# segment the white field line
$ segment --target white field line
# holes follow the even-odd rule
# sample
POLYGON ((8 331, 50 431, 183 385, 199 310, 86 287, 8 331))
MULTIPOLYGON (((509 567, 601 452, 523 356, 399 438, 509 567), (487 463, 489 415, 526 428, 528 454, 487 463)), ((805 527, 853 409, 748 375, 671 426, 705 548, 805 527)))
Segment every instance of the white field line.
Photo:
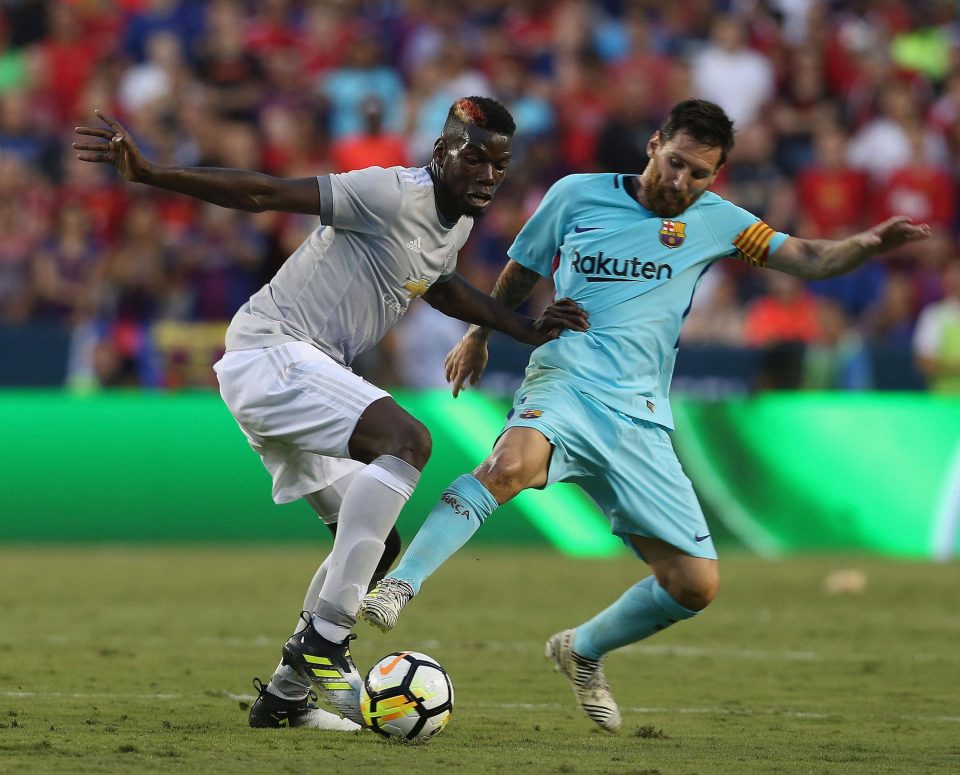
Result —
MULTIPOLYGON (((659 715, 681 714, 686 715, 739 716, 768 716, 804 719, 842 719, 855 717, 844 714, 796 711, 785 709, 757 709, 742 707, 731 708, 719 707, 667 707, 621 706, 622 711, 638 714, 659 715)), ((65 692, 0 691, 0 697, 15 699, 46 699, 53 698, 91 700, 191 700, 201 696, 209 698, 209 694, 198 695, 163 693, 99 693, 65 692)), ((550 703, 502 703, 480 702, 470 703, 470 707, 499 710, 542 711, 560 711, 570 709, 572 704, 550 703)), ((952 723, 960 723, 960 716, 948 716, 900 714, 892 717, 899 720, 952 723)), ((233 701, 254 701, 257 695, 237 694, 225 691, 217 695, 233 701)), ((859 714, 856 718, 886 722, 886 718, 859 714)))

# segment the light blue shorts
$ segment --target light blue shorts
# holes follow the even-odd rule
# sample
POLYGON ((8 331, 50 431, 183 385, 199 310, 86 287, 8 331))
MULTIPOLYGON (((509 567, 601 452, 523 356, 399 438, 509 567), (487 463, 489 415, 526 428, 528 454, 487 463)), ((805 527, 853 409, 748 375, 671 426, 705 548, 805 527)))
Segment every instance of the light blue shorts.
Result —
POLYGON ((562 381, 541 379, 519 388, 505 427, 531 427, 542 433, 553 445, 547 484, 563 481, 577 484, 593 499, 610 521, 612 531, 636 552, 628 536, 632 534, 659 539, 694 557, 718 559, 705 518, 690 481, 684 473, 672 445, 668 432, 661 426, 626 415, 609 407, 562 381))

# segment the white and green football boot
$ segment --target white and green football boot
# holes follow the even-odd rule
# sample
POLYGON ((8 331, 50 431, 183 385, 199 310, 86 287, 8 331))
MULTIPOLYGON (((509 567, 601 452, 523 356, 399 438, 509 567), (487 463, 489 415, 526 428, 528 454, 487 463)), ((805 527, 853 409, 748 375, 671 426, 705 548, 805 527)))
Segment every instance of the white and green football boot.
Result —
POLYGON ((591 720, 607 731, 614 733, 620 729, 622 723, 619 708, 612 695, 600 661, 586 658, 574 652, 572 647, 574 630, 568 629, 555 634, 546 643, 544 656, 552 661, 556 670, 568 678, 572 685, 578 703, 591 720))
POLYGON ((386 633, 395 627, 400 613, 404 607, 414 595, 414 589, 405 581, 387 576, 380 581, 362 600, 358 613, 358 618, 386 633))

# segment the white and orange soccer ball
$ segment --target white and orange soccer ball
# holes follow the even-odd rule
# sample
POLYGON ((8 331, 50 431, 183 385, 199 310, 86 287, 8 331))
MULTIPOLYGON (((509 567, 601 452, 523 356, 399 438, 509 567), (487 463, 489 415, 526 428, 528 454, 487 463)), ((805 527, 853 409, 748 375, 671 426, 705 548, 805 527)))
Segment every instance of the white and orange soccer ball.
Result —
POLYGON ((375 664, 366 675, 361 692, 360 707, 364 722, 369 729, 383 736, 413 742, 424 742, 440 732, 447 724, 452 714, 454 695, 452 684, 445 670, 436 660, 422 653, 411 651, 401 651, 388 655, 375 664))

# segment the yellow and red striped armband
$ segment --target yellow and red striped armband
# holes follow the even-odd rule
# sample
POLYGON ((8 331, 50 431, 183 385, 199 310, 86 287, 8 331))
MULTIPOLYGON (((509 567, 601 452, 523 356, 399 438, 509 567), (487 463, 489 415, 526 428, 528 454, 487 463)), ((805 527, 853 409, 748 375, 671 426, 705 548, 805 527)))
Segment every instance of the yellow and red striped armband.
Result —
POLYGON ((737 250, 737 256, 742 260, 751 265, 761 267, 765 265, 769 254, 770 243, 776 232, 763 221, 757 221, 739 234, 732 243, 737 250))

